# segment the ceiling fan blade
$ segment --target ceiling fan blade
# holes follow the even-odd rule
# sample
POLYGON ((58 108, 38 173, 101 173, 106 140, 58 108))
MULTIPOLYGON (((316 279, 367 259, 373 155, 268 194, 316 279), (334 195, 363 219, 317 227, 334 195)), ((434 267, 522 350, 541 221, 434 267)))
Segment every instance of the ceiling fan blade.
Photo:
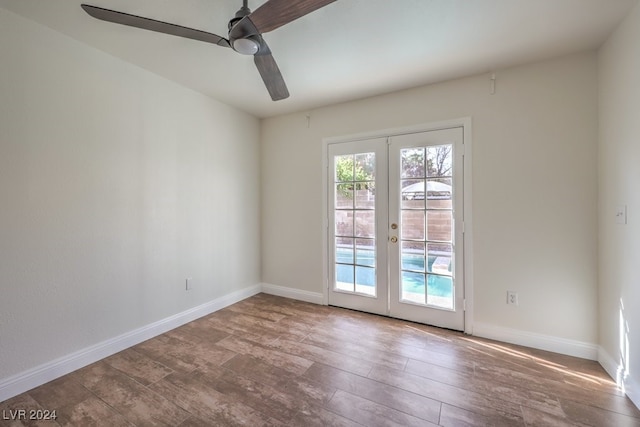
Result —
POLYGON ((254 62, 273 101, 281 100, 289 97, 289 92, 275 60, 268 46, 261 37, 260 39, 261 44, 259 52, 254 55, 254 62))
POLYGON ((337 0, 269 0, 248 16, 260 33, 265 33, 276 29, 305 15, 323 7, 337 0))
POLYGON ((187 38, 214 44, 224 47, 230 47, 228 40, 215 34, 174 24, 164 22, 125 13, 102 8, 85 4, 80 6, 91 16, 97 19, 156 32, 187 38))

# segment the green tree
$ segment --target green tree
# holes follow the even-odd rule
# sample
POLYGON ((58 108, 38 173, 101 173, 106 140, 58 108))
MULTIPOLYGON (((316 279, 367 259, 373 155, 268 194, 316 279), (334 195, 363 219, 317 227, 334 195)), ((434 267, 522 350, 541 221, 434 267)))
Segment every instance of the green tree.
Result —
POLYGON ((336 179, 339 183, 343 183, 338 186, 340 192, 344 195, 350 197, 352 196, 352 191, 357 190, 368 189, 370 183, 373 179, 372 168, 371 161, 355 162, 354 156, 350 155, 351 156, 341 156, 337 158, 335 166, 336 175, 336 179))

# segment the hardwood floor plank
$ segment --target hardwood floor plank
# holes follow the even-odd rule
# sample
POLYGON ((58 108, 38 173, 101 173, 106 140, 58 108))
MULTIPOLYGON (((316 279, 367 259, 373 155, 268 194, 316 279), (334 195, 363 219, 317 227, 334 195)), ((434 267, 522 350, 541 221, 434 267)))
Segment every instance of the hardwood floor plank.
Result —
POLYGON ((276 332, 257 331, 250 326, 238 324, 218 317, 208 317, 207 320, 210 324, 213 327, 226 332, 232 335, 239 336, 246 340, 252 341, 262 345, 267 345, 275 341, 280 338, 281 334, 275 333, 276 332))
POLYGON ((496 397, 505 401, 511 402, 517 405, 523 405, 564 418, 564 413, 557 397, 549 394, 537 391, 532 391, 528 389, 498 382, 494 379, 484 379, 478 378, 472 374, 466 374, 459 371, 451 370, 439 369, 435 366, 424 362, 413 360, 409 360, 405 372, 413 374, 462 389, 496 397))
POLYGON ((47 409, 56 411, 56 407, 51 409, 43 407, 36 401, 27 392, 0 403, 0 426, 5 427, 38 426, 36 427, 45 426, 51 427, 60 426, 57 420, 37 420, 31 419, 27 416, 33 409, 34 411, 47 409))
POLYGON ((61 426, 84 426, 117 427, 134 427, 135 425, 129 421, 122 415, 108 405, 102 400, 94 396, 92 396, 74 405, 68 405, 64 406, 57 412, 58 420, 61 426))
POLYGON ((577 423, 581 423, 592 426, 640 427, 640 418, 633 417, 619 413, 610 411, 561 398, 560 401, 564 411, 570 419, 577 423))
POLYGON ((215 344, 236 353, 249 355, 273 365, 289 371, 296 374, 303 374, 313 362, 308 359, 274 349, 274 348, 261 345, 235 336, 231 336, 215 344))
POLYGON ((61 408, 66 405, 75 405, 80 403, 93 396, 89 390, 81 384, 73 379, 69 376, 65 376, 50 382, 30 391, 28 394, 44 408, 50 408, 52 409, 61 408))
MULTIPOLYGON (((482 366, 489 368, 502 368, 518 373, 528 373, 533 376, 556 380, 563 383, 572 373, 574 379, 585 379, 581 382, 585 388, 590 388, 595 382, 598 389, 602 390, 604 385, 612 383, 602 368, 598 371, 598 376, 584 373, 579 370, 567 369, 566 365, 562 363, 566 356, 560 359, 554 353, 538 351, 536 356, 531 349, 522 347, 474 337, 461 337, 462 341, 467 344, 469 349, 479 353, 486 354, 490 359, 485 360, 482 366)), ((574 358, 576 366, 583 364, 583 359, 574 358)), ((597 372, 590 367, 591 372, 597 372)), ((592 360, 590 366, 594 364, 592 360)))
POLYGON ((510 415, 515 421, 522 418, 520 406, 511 402, 502 400, 493 396, 452 386, 401 371, 373 368, 369 375, 371 379, 435 400, 485 415, 490 415, 496 412, 510 415))
POLYGON ((365 425, 370 426, 408 427, 417 426, 438 426, 429 422, 360 397, 351 394, 339 389, 327 405, 327 407, 345 417, 365 425))
POLYGON ((283 369, 268 363, 263 360, 247 354, 237 354, 236 356, 220 366, 233 371, 241 375, 246 375, 251 379, 276 388, 284 387, 289 381, 297 377, 297 375, 288 370, 283 369))
POLYGON ((441 329, 385 317, 358 312, 350 310, 335 308, 335 312, 326 320, 327 327, 323 330, 328 331, 344 330, 359 336, 367 342, 387 342, 394 346, 401 345, 411 347, 425 348, 429 347, 432 351, 440 347, 446 353, 453 349, 445 344, 462 335, 457 332, 446 330, 447 334, 443 334, 441 329))
POLYGON ((220 330, 211 327, 210 323, 203 319, 199 319, 168 332, 168 336, 173 336, 191 343, 195 343, 206 342, 212 344, 217 342, 229 336, 230 334, 220 330))
MULTIPOLYGON (((525 422, 527 426, 540 426, 563 427, 575 426, 582 427, 590 427, 587 425, 576 421, 558 417, 550 414, 526 407, 527 408, 523 408, 523 414, 525 422)), ((589 426, 593 427, 597 426, 589 426)), ((598 426, 602 427, 606 426, 598 426)))
POLYGON ((196 357, 189 351, 193 348, 193 344, 189 344, 183 340, 172 337, 167 334, 164 334, 132 347, 132 349, 175 371, 182 372, 190 372, 194 370, 199 366, 207 362, 196 357))
POLYGON ((368 425, 358 423, 335 413, 321 407, 310 405, 311 406, 300 412, 290 421, 289 425, 293 426, 316 427, 372 427, 368 425))
POLYGON ((103 360, 114 368, 126 374, 140 383, 147 386, 163 378, 175 371, 132 349, 127 349, 103 360))
POLYGON ((487 415, 474 412, 443 403, 442 406, 439 425, 443 427, 458 427, 462 426, 473 427, 509 427, 524 426, 524 419, 507 416, 497 413, 487 415))
POLYGON ((286 314, 275 312, 277 311, 266 310, 262 307, 258 305, 243 301, 228 307, 229 310, 239 314, 243 314, 255 317, 262 320, 266 320, 274 322, 280 321, 286 318, 288 316, 286 314))
POLYGON ((239 355, 222 366, 238 375, 242 375, 253 380, 265 385, 272 387, 282 393, 305 402, 321 406, 328 402, 336 391, 336 389, 318 382, 291 373, 246 355, 239 355))
POLYGON ((514 386, 534 392, 545 393, 577 401, 594 407, 635 417, 640 417, 640 412, 622 392, 612 393, 608 385, 599 390, 589 389, 580 384, 552 378, 542 374, 535 375, 526 372, 522 369, 482 365, 476 367, 475 377, 487 381, 514 386))
POLYGON ((200 419, 197 417, 192 415, 191 417, 190 417, 178 426, 179 427, 211 427, 211 425, 210 421, 200 419))
POLYGON ((371 348, 362 345, 356 341, 347 341, 330 337, 322 336, 312 333, 305 338, 302 343, 311 345, 322 348, 364 361, 396 369, 403 370, 408 360, 406 357, 379 349, 371 352, 371 348))
POLYGON ((120 414, 97 397, 81 384, 68 376, 66 376, 34 389, 28 393, 43 408, 55 408, 57 417, 56 421, 63 426, 72 425, 118 426, 134 426, 120 414))
POLYGON ((294 418, 298 411, 305 408, 306 402, 296 396, 285 394, 272 387, 236 374, 232 371, 227 371, 214 380, 207 382, 211 387, 228 397, 238 401, 242 401, 246 405, 265 415, 286 423, 290 419, 294 418))
POLYGON ((280 423, 262 414, 241 402, 228 397, 212 388, 203 380, 201 372, 183 373, 176 372, 152 385, 151 389, 160 395, 165 396, 199 420, 208 421, 209 425, 240 426, 267 426, 280 425, 280 423))
POLYGON ((425 397, 374 381, 370 379, 325 365, 315 363, 307 371, 304 376, 318 382, 383 405, 410 415, 437 424, 440 414, 440 402, 425 397))
POLYGON ((153 392, 139 383, 109 365, 105 362, 101 361, 73 373, 72 377, 82 384, 98 397, 121 414, 132 423, 137 424, 164 426, 173 426, 179 424, 189 417, 188 413, 164 397, 153 392))
POLYGON ((283 321, 275 322, 251 316, 244 314, 236 313, 230 310, 229 312, 231 317, 228 320, 234 323, 249 327, 256 333, 269 333, 284 337, 293 341, 299 341, 305 338, 310 333, 310 328, 297 322, 288 323, 283 321))
POLYGON ((270 345, 270 347, 276 348, 281 351, 304 359, 313 362, 319 362, 361 375, 366 375, 375 364, 357 358, 338 353, 334 351, 300 342, 294 342, 280 339, 270 345))
MULTIPOLYGON (((415 332, 410 329, 391 332, 381 324, 372 324, 367 327, 356 325, 350 323, 346 326, 340 321, 335 320, 341 318, 334 314, 330 319, 334 319, 330 325, 326 322, 316 325, 313 329, 313 335, 319 338, 332 338, 350 342, 360 342, 364 348, 369 348, 376 351, 385 351, 396 354, 399 353, 395 350, 400 346, 406 346, 410 348, 424 348, 431 344, 430 338, 425 336, 416 336, 415 332)), ((339 312, 348 312, 348 310, 341 309, 339 312)))

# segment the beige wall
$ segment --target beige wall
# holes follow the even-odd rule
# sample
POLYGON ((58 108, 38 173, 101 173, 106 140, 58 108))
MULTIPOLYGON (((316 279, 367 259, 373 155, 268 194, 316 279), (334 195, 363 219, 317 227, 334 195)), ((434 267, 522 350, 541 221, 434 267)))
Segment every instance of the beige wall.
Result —
POLYGON ((0 380, 50 361, 260 282, 259 233, 259 120, 35 24, 0 8, 0 380), (185 277, 193 277, 193 291, 184 291, 185 277))
POLYGON ((502 327, 596 345, 597 341, 596 267, 597 201, 597 78, 595 53, 588 53, 496 72, 497 90, 495 95, 489 95, 489 75, 482 75, 319 109, 310 112, 309 123, 305 112, 262 120, 262 280, 267 283, 317 293, 322 293, 322 138, 332 137, 466 117, 473 118, 473 194, 475 321, 478 325, 502 327), (519 307, 505 305, 507 289, 519 292, 519 307))
POLYGON ((640 312, 640 272, 639 268, 640 244, 640 3, 619 27, 599 52, 599 216, 599 315, 600 321, 599 338, 603 351, 600 359, 611 375, 623 380, 627 390, 635 402, 640 405, 640 312), (627 225, 617 224, 615 214, 617 206, 626 206, 628 214, 627 225))

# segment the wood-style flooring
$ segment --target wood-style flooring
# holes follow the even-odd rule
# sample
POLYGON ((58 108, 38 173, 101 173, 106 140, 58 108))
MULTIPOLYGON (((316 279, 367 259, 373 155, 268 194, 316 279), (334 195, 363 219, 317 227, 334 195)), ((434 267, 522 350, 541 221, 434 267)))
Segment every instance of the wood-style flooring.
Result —
POLYGON ((0 426, 38 425, 167 426, 477 426, 640 426, 640 411, 626 398, 596 362, 501 343, 412 323, 331 307, 314 305, 264 294, 260 294, 119 353, 0 404, 0 426), (56 410, 56 422, 3 419, 20 410, 56 410))

